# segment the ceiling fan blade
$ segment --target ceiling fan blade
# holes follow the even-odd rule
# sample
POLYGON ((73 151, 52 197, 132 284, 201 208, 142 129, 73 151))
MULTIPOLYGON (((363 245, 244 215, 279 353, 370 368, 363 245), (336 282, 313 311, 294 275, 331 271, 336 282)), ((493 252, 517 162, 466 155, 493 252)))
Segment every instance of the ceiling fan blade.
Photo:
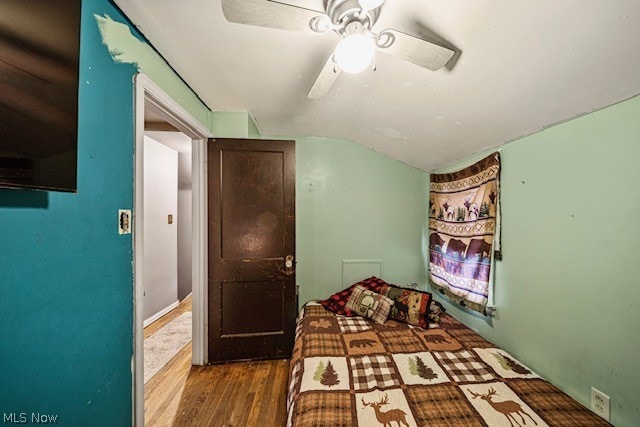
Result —
POLYGON ((455 54, 454 50, 438 45, 432 42, 391 29, 383 30, 379 35, 377 43, 379 51, 411 62, 417 65, 430 70, 435 71, 444 66, 455 54))
POLYGON ((221 0, 223 13, 227 21, 237 23, 291 31, 312 31, 310 24, 311 20, 319 16, 324 17, 330 22, 324 14, 319 12, 275 1, 267 0, 221 0))
POLYGON ((333 59, 333 54, 331 54, 325 63, 322 69, 316 79, 307 96, 310 99, 319 99, 325 95, 330 89, 338 77, 341 73, 341 71, 336 65, 333 59))

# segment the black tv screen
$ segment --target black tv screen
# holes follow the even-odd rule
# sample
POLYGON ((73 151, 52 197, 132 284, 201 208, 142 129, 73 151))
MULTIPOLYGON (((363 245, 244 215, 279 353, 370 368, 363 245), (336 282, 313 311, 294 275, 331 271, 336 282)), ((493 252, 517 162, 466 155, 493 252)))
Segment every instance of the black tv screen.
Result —
POLYGON ((77 150, 79 57, 81 0, 0 0, 0 186, 5 187, 73 191, 77 191, 77 150))

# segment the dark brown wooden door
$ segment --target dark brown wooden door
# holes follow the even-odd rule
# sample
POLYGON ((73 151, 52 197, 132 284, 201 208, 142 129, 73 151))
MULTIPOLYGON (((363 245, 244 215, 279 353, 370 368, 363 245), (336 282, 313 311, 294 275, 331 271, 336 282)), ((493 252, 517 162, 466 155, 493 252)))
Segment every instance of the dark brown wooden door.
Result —
POLYGON ((285 358, 291 357, 297 307, 295 273, 295 148, 294 141, 211 139, 208 145, 208 272, 209 337, 208 344, 210 363, 234 360, 285 358))

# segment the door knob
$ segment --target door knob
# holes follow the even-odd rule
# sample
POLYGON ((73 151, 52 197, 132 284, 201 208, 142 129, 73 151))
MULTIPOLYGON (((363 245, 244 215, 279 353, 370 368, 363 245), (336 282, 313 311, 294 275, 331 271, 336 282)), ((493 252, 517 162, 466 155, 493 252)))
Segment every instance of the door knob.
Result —
POLYGON ((294 256, 290 254, 286 256, 285 261, 285 273, 288 275, 292 275, 293 273, 294 260, 294 256))

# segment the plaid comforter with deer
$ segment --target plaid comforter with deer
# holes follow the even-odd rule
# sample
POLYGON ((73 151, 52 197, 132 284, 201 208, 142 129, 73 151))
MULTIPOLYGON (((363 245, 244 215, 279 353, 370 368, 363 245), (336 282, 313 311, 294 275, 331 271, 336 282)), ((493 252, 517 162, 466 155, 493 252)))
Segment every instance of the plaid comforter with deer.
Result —
POLYGON ((290 382, 287 402, 288 426, 367 426, 491 426, 522 427, 539 426, 605 426, 609 424, 549 383, 508 353, 496 347, 449 315, 444 315, 439 325, 432 324, 428 330, 392 320, 380 325, 362 318, 338 316, 315 303, 309 303, 302 310, 298 319, 295 344, 290 366, 290 382))

